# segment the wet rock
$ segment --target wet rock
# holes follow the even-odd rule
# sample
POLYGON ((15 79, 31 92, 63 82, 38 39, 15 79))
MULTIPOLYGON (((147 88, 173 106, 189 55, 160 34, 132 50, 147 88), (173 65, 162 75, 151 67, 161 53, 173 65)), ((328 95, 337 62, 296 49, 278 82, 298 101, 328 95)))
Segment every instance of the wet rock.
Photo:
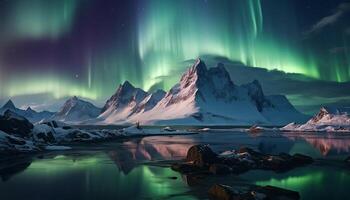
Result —
POLYGON ((198 167, 191 164, 189 164, 183 163, 185 164, 179 163, 174 163, 176 164, 172 164, 171 169, 175 171, 177 171, 183 174, 194 173, 202 171, 200 170, 202 169, 198 167))
POLYGON ((298 166, 310 164, 313 162, 313 158, 305 155, 300 154, 297 154, 293 155, 291 160, 294 165, 298 166))
POLYGON ((215 163, 218 161, 218 157, 216 153, 213 152, 209 146, 205 145, 194 145, 188 150, 186 160, 193 163, 193 165, 200 167, 207 167, 211 164, 215 163))
POLYGON ((255 200, 256 194, 255 195, 251 192, 243 192, 235 191, 232 187, 225 185, 219 184, 215 184, 210 188, 208 192, 210 199, 219 200, 255 200))
POLYGON ((345 159, 345 163, 350 166, 350 156, 345 159))
POLYGON ((252 169, 251 168, 251 167, 245 164, 238 164, 240 165, 235 165, 231 167, 231 172, 234 174, 241 174, 246 172, 252 169))
POLYGON ((56 140, 52 132, 49 132, 45 133, 44 132, 36 134, 37 139, 46 143, 55 143, 56 141, 56 140))
POLYGON ((276 187, 272 186, 265 186, 263 187, 258 187, 257 191, 266 195, 266 199, 277 200, 283 199, 284 200, 296 200, 300 199, 300 196, 298 192, 281 188, 276 187))
POLYGON ((21 137, 29 137, 31 132, 33 128, 34 127, 32 123, 31 123, 25 118, 9 110, 6 110, 4 114, 4 116, 0 116, 0 130, 6 133, 11 135, 15 135, 21 137))
POLYGON ((219 175, 227 174, 231 173, 231 171, 230 167, 226 166, 228 165, 220 164, 211 164, 209 168, 209 171, 214 174, 219 175))
POLYGON ((26 143, 26 141, 25 140, 14 137, 5 136, 7 137, 6 138, 10 144, 17 145, 25 145, 26 143))
POLYGON ((68 133, 67 138, 72 139, 70 140, 74 142, 85 141, 91 138, 91 137, 88 133, 82 132, 78 130, 74 130, 76 131, 71 131, 73 132, 68 133))
POLYGON ((233 199, 235 195, 236 194, 232 191, 231 187, 225 185, 219 184, 215 184, 209 189, 208 193, 211 199, 220 200, 233 200, 233 199))
POLYGON ((290 168, 290 162, 286 159, 282 157, 278 156, 269 156, 268 158, 263 160, 262 164, 262 168, 265 169, 277 171, 284 171, 290 168))
POLYGON ((227 173, 240 174, 253 169, 257 169, 272 170, 278 172, 282 172, 290 170, 297 167, 312 163, 314 161, 311 157, 300 154, 291 155, 284 153, 277 155, 264 154, 256 151, 250 148, 244 147, 236 151, 226 151, 222 154, 218 155, 211 150, 209 146, 203 145, 194 145, 188 151, 186 161, 182 164, 177 164, 172 167, 174 170, 183 173, 196 173, 205 171, 209 174, 229 174, 227 173))
POLYGON ((257 186, 250 186, 246 189, 242 191, 243 190, 236 190, 233 188, 229 186, 220 184, 215 184, 210 188, 208 192, 209 196, 211 199, 220 200, 296 200, 300 199, 300 196, 298 192, 293 191, 271 186, 263 186, 265 187, 257 186))

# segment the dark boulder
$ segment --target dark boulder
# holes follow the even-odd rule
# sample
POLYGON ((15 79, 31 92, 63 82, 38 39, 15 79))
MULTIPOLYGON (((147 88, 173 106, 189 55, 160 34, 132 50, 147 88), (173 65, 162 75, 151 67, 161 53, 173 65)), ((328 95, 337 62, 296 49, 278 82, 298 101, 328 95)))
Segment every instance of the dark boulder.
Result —
POLYGON ((281 188, 276 187, 272 186, 265 186, 263 187, 259 187, 255 190, 258 192, 262 193, 266 195, 266 199, 277 200, 283 199, 284 200, 296 200, 300 199, 300 196, 298 192, 281 188))
POLYGON ((0 116, 0 130, 6 133, 11 135, 15 135, 21 137, 29 137, 33 128, 34 127, 32 123, 31 123, 25 118, 17 114, 10 110, 6 110, 3 116, 0 116))
POLYGON ((247 186, 247 188, 240 187, 235 190, 235 189, 229 186, 224 185, 220 184, 215 184, 210 188, 208 192, 210 199, 221 200, 254 200, 258 199, 265 200, 297 200, 301 198, 298 192, 293 191, 281 188, 270 186, 263 186, 265 187, 257 186, 247 186))
POLYGON ((198 167, 191 164, 183 163, 174 163, 176 164, 172 164, 171 167, 172 170, 182 173, 182 174, 195 173, 202 171, 202 169, 198 167))
POLYGON ((215 184, 209 189, 208 193, 211 199, 222 200, 233 200, 235 195, 231 187, 225 185, 219 184, 215 184))
POLYGON ((207 167, 211 164, 215 163, 218 161, 218 157, 216 153, 213 152, 209 146, 205 145, 194 145, 188 150, 186 160, 193 163, 193 165, 200 167, 207 167))
POLYGON ((91 137, 88 133, 79 131, 80 130, 75 130, 67 134, 67 138, 74 142, 80 142, 87 141, 91 139, 91 137))
POLYGON ((313 162, 313 158, 312 157, 300 154, 296 153, 298 154, 295 154, 293 155, 291 160, 294 165, 298 166, 310 164, 313 162))
POLYGON ((40 133, 36 134, 37 139, 42 141, 46 143, 55 143, 56 141, 56 140, 52 132, 49 132, 45 133, 40 133))
POLYGON ((210 199, 219 200, 254 200, 256 199, 252 192, 243 192, 239 193, 238 191, 233 191, 235 190, 231 187, 226 185, 219 184, 215 184, 210 188, 208 192, 210 199))
POLYGON ((230 167, 226 166, 228 165, 220 164, 211 164, 209 168, 209 171, 214 174, 216 175, 220 175, 227 174, 231 173, 231 171, 230 167))
POLYGON ((345 159, 345 163, 350 166, 350 156, 345 159))

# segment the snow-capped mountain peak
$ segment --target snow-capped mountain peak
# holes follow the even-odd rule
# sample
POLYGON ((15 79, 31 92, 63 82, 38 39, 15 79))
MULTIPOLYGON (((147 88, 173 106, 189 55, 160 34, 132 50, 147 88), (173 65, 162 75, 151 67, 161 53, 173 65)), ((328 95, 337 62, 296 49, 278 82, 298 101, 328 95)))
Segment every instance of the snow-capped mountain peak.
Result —
POLYGON ((159 92, 159 95, 154 94, 150 94, 138 88, 133 87, 128 81, 120 85, 116 93, 107 101, 102 113, 98 118, 105 123, 111 123, 138 122, 149 124, 207 124, 249 124, 264 123, 283 124, 291 121, 301 121, 296 118, 305 117, 292 106, 287 99, 277 96, 265 96, 263 92, 262 87, 258 81, 253 82, 242 86, 238 86, 234 84, 223 64, 220 63, 216 66, 208 69, 206 65, 201 59, 197 59, 182 76, 178 84, 174 85, 164 96, 164 92, 159 92))
POLYGON ((108 100, 107 101, 105 105, 102 109, 102 113, 108 110, 109 108, 113 107, 115 108, 127 106, 129 104, 133 102, 137 104, 141 102, 148 94, 148 93, 139 88, 135 88, 130 82, 126 81, 123 84, 119 85, 119 87, 114 95, 108 100))
POLYGON ((74 96, 66 101, 60 110, 60 111, 55 114, 52 118, 55 120, 70 122, 74 122, 87 120, 92 118, 96 118, 100 113, 102 109, 98 108, 91 103, 80 99, 78 97, 74 96))
POLYGON ((17 114, 18 115, 26 118, 33 123, 40 121, 47 118, 51 117, 54 113, 53 113, 46 111, 38 112, 34 110, 29 107, 25 110, 20 109, 16 107, 15 106, 14 104, 10 99, 4 106, 0 108, 0 114, 5 114, 5 112, 9 110, 12 112, 17 114))
POLYGON ((9 100, 3 105, 2 109, 8 109, 15 110, 16 108, 13 102, 11 101, 13 100, 9 100))
POLYGON ((325 107, 321 107, 319 112, 312 117, 307 123, 303 124, 298 124, 292 123, 282 128, 282 130, 289 131, 313 131, 340 132, 350 132, 350 116, 348 110, 348 109, 333 108, 325 107))

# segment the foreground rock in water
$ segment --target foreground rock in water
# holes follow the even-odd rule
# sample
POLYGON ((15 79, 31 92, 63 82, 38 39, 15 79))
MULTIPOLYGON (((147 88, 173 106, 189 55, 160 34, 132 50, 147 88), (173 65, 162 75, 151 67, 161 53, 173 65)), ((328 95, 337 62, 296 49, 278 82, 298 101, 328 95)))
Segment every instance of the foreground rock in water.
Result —
POLYGON ((243 188, 235 189, 229 186, 224 185, 220 184, 215 184, 209 189, 208 194, 211 199, 222 200, 257 200, 255 199, 262 200, 282 200, 280 199, 287 200, 297 200, 301 198, 298 192, 293 191, 275 187, 271 186, 263 186, 265 187, 258 186, 254 186, 243 188))
POLYGON ((194 163, 192 164, 198 167, 207 167, 211 164, 216 163, 218 160, 217 154, 212 151, 209 146, 203 145, 197 145, 193 146, 188 150, 186 160, 194 163))
POLYGON ((233 151, 225 152, 219 155, 212 151, 209 146, 203 145, 195 145, 190 148, 187 153, 186 162, 173 164, 172 169, 179 172, 188 174, 189 173, 196 173, 227 174, 231 173, 238 174, 245 172, 252 169, 258 169, 271 170, 279 172, 290 170, 294 168, 312 163, 313 159, 311 157, 300 154, 291 155, 283 153, 276 155, 263 154, 252 149, 248 148, 242 148, 237 151, 233 151))

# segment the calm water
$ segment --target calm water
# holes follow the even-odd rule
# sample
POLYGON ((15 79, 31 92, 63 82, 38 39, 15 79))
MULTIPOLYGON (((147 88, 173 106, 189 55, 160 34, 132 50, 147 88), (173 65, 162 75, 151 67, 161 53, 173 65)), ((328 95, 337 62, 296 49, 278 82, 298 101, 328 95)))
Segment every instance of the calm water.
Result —
POLYGON ((349 155, 350 145, 350 135, 313 134, 303 135, 293 134, 283 135, 276 133, 266 133, 255 135, 234 131, 203 133, 195 135, 179 136, 161 136, 149 137, 85 146, 79 146, 71 151, 50 153, 4 161, 0 165, 0 199, 8 200, 31 199, 51 199, 56 200, 77 199, 205 199, 207 188, 214 183, 223 183, 233 185, 250 184, 271 185, 299 191, 303 199, 346 199, 350 193, 349 189, 350 181, 350 168, 346 167, 342 161, 349 155), (309 155, 317 159, 314 165, 295 169, 286 173, 275 173, 267 171, 251 171, 239 176, 207 177, 200 180, 194 180, 190 177, 182 176, 167 167, 161 166, 159 161, 180 159, 184 157, 189 147, 198 143, 209 144, 216 152, 248 146, 266 153, 277 153, 284 152, 292 154, 301 153, 309 155))

